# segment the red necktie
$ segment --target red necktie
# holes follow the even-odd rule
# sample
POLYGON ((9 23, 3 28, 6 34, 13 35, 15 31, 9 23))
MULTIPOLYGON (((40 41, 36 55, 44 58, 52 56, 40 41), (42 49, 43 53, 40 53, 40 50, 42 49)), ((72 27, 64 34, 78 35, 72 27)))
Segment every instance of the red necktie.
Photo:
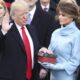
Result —
POLYGON ((26 64, 27 67, 26 72, 26 76, 28 80, 30 80, 32 75, 32 62, 31 55, 30 44, 27 36, 25 32, 24 27, 22 27, 22 33, 23 41, 25 48, 27 59, 27 66, 26 64))
POLYGON ((10 8, 11 3, 9 2, 4 3, 6 4, 7 8, 10 8))

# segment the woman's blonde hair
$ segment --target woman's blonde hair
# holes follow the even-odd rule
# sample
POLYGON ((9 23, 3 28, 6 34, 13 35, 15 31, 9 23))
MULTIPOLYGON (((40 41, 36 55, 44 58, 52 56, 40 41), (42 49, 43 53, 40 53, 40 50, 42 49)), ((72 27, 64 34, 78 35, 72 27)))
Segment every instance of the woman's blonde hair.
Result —
POLYGON ((6 5, 4 1, 2 0, 0 0, 0 4, 4 7, 5 12, 8 12, 8 10, 6 5))

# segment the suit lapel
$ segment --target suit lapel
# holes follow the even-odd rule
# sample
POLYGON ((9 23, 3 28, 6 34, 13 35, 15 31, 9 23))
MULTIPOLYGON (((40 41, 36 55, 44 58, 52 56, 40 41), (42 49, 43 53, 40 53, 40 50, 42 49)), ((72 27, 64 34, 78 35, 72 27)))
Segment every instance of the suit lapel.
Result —
POLYGON ((15 39, 24 51, 25 51, 24 45, 21 37, 17 28, 15 24, 14 23, 11 29, 12 33, 12 34, 15 39))
MULTIPOLYGON (((42 16, 42 10, 41 9, 36 7, 36 9, 32 21, 31 21, 31 25, 33 25, 34 26, 34 24, 37 24, 38 21, 41 20, 39 19, 41 15, 42 16), (35 21, 35 20, 37 20, 35 21), (41 14, 40 13, 41 13, 41 14), (38 17, 39 17, 39 18, 38 17), (37 21, 37 22, 36 21, 37 21)), ((35 27, 36 27, 36 26, 35 27)))

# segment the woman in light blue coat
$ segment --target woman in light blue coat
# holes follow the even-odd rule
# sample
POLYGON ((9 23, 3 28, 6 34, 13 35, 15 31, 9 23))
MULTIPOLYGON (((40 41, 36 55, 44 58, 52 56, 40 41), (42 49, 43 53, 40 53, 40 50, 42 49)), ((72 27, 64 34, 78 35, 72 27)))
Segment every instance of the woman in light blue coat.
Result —
MULTIPOLYGON (((75 80, 76 76, 75 77, 75 72, 80 63, 80 32, 75 23, 76 19, 77 21, 78 15, 78 9, 76 5, 68 3, 61 3, 58 7, 57 9, 58 13, 58 18, 61 25, 61 28, 56 30, 52 33, 51 41, 49 46, 48 49, 54 52, 55 55, 56 53, 57 57, 57 62, 56 64, 46 63, 42 63, 42 65, 46 68, 51 70, 51 75, 50 80, 75 80)), ((47 50, 46 49, 42 49, 39 51, 43 51, 47 52, 47 50)))

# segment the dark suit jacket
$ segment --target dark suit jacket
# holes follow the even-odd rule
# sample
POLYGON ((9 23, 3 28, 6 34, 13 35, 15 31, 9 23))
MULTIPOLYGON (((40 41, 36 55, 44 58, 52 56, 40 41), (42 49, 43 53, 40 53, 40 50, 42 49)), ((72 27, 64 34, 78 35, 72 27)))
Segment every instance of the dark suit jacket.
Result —
MULTIPOLYGON (((26 67, 27 59, 26 54, 24 48, 23 42, 17 29, 15 24, 13 24, 13 25, 9 31, 6 35, 5 44, 5 49, 2 60, 0 67, 0 80, 26 80, 25 73, 27 72, 25 72, 27 68, 26 67)), ((33 61, 36 62, 36 58, 38 57, 36 57, 37 53, 36 55, 38 48, 38 44, 37 39, 34 33, 35 32, 33 27, 29 27, 27 26, 29 31, 34 43, 34 52, 35 50, 34 54, 35 52, 34 57, 35 60, 33 61)), ((35 73, 34 74, 35 76, 35 73)))
POLYGON ((56 24, 54 19, 47 13, 45 12, 41 9, 37 7, 35 13, 33 17, 33 21, 32 19, 31 25, 35 26, 37 34, 38 40, 39 40, 39 44, 42 46, 48 47, 50 40, 52 32, 59 27, 58 24, 56 24))
MULTIPOLYGON (((53 16, 51 16, 47 13, 42 10, 42 9, 37 7, 35 13, 33 17, 33 19, 31 23, 31 25, 35 26, 36 30, 39 43, 41 47, 43 46, 48 47, 48 45, 49 45, 52 32, 59 27, 58 24, 56 24, 55 20, 51 17, 53 16)), ((41 67, 39 64, 37 68, 36 68, 38 71, 36 71, 36 79, 34 80, 40 80, 39 75, 39 69, 40 71, 41 67)), ((49 76, 48 75, 45 79, 45 80, 49 80, 49 76)))

